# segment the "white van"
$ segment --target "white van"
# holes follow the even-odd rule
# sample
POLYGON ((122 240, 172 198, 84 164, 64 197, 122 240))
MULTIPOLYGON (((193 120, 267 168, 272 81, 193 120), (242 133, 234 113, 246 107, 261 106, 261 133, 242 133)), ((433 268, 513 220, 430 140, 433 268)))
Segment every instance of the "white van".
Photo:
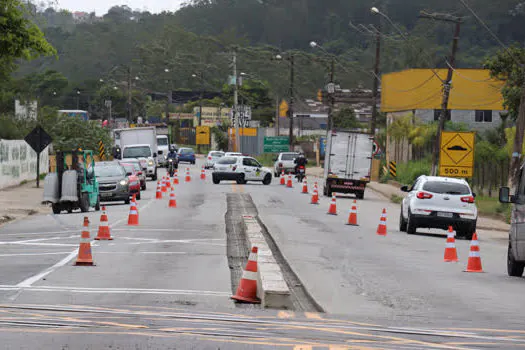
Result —
POLYGON ((157 140, 157 149, 158 153, 157 162, 158 166, 166 166, 167 164, 167 155, 169 152, 169 140, 167 135, 158 135, 156 136, 157 140))

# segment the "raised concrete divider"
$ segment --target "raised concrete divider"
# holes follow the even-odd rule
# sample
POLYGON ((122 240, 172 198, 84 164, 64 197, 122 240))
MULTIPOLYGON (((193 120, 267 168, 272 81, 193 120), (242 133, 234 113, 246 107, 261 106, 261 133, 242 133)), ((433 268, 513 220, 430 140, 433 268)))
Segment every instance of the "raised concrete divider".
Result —
POLYGON ((278 263, 275 259, 264 237, 262 228, 255 217, 245 215, 243 218, 243 228, 245 232, 247 243, 250 248, 254 246, 258 247, 258 274, 257 295, 261 300, 263 308, 292 309, 291 294, 278 263))

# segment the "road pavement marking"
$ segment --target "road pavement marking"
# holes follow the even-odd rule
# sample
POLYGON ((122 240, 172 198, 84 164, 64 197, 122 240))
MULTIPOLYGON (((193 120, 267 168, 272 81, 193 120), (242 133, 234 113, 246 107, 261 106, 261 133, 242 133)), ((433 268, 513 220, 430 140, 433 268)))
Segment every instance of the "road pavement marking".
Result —
POLYGON ((79 232, 76 230, 63 230, 65 231, 61 231, 43 232, 31 232, 17 233, 1 234, 4 236, 8 236, 27 235, 44 235, 55 234, 68 233, 72 233, 79 232))
MULTIPOLYGON (((189 254, 191 253, 185 252, 156 252, 152 251, 154 252, 133 252, 132 254, 165 254, 184 255, 189 254)), ((97 254, 130 254, 132 253, 128 251, 128 252, 123 251, 121 252, 108 251, 104 251, 106 252, 97 252, 97 254)), ((0 257, 2 256, 1 254, 0 257)))
POLYGON ((287 319, 293 318, 295 317, 295 313, 290 311, 279 311, 277 315, 278 318, 287 319))
POLYGON ((306 318, 310 319, 314 319, 321 320, 323 319, 320 314, 313 312, 305 312, 304 314, 306 318))
POLYGON ((85 293, 117 294, 156 294, 179 295, 187 295, 210 296, 227 297, 232 296, 230 292, 209 291, 195 290, 158 289, 123 288, 85 288, 81 287, 55 286, 33 286, 29 285, 25 286, 17 285, 0 285, 0 290, 7 291, 19 290, 41 292, 62 292, 85 293))
POLYGON ((54 255, 61 255, 68 254, 71 252, 67 251, 69 252, 55 252, 37 253, 26 253, 8 254, 0 254, 0 257, 6 257, 23 256, 27 256, 54 255))
MULTIPOLYGON (((16 285, 23 288, 30 287, 34 283, 39 280, 53 272, 57 269, 65 265, 71 261, 78 253, 78 248, 70 253, 64 258, 55 264, 39 273, 24 280, 16 285)), ((127 216, 123 218, 116 221, 110 225, 111 228, 117 225, 127 219, 127 216)), ((153 203, 153 200, 150 201, 144 205, 143 209, 145 209, 153 203)), ((95 241, 92 240, 91 242, 92 246, 95 241)), ((59 223, 61 222, 57 220, 59 223)))

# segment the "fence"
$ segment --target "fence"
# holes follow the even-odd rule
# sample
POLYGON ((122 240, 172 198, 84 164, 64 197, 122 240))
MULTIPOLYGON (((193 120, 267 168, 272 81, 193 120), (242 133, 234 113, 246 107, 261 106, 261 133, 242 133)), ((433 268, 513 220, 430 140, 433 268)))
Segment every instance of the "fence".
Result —
MULTIPOLYGON (((0 140, 0 189, 12 186, 18 185, 23 181, 32 180, 36 180, 36 169, 37 155, 27 143, 23 140, 0 140)), ((49 161, 48 148, 46 148, 40 155, 40 168, 42 172, 47 172, 47 166, 49 161)))
POLYGON ((475 162, 474 171, 474 175, 471 181, 471 184, 473 191, 480 195, 494 197, 498 195, 499 187, 506 186, 509 178, 509 171, 510 159, 500 160, 488 160, 475 162))

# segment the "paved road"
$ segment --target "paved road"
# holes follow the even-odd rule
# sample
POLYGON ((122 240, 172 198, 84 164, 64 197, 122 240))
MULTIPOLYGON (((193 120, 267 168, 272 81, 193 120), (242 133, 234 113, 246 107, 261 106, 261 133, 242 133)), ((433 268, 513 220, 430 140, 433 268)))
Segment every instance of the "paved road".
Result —
MULTIPOLYGON (((94 267, 74 267, 83 214, 40 215, 0 227, 0 330, 5 348, 151 348, 243 349, 247 348, 336 349, 359 348, 515 348, 525 346, 524 323, 520 308, 525 280, 508 278, 505 273, 505 237, 500 233, 480 232, 484 274, 463 273, 468 253, 468 242, 457 241, 461 263, 443 264, 444 237, 421 235, 410 236, 397 231, 398 207, 372 192, 367 192, 364 200, 359 202, 359 227, 344 226, 350 199, 338 198, 339 216, 325 215, 329 204, 325 198, 318 207, 308 204, 309 196, 301 194, 298 186, 289 190, 275 183, 269 186, 258 184, 239 185, 228 183, 217 185, 198 179, 198 167, 193 167, 193 181, 176 186, 178 208, 167 208, 167 200, 155 200, 152 182, 139 202, 140 226, 131 228, 126 225, 128 206, 119 204, 107 206, 114 241, 93 242, 94 267), (228 193, 251 196, 262 220, 269 230, 283 254, 306 288, 327 313, 310 313, 237 307, 231 300, 231 273, 226 250, 226 197, 228 193), (382 207, 387 207, 389 231, 386 237, 376 237, 375 231, 382 207)), ((100 214, 90 212, 91 232, 95 234, 100 214)))

